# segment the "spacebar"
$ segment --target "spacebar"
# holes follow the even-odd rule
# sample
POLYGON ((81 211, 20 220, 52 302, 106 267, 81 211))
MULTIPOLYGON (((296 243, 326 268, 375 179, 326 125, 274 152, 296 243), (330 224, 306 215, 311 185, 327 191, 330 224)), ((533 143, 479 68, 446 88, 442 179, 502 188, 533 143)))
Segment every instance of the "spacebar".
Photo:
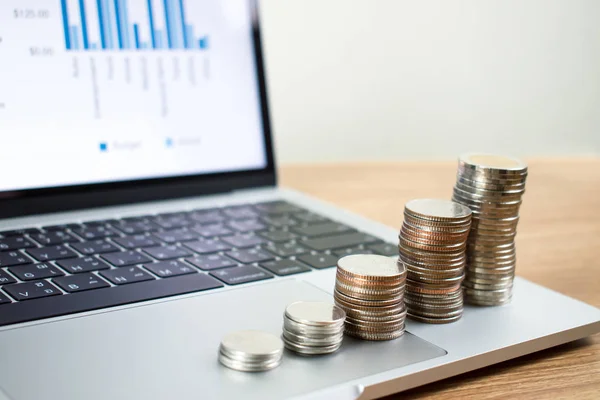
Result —
POLYGON ((197 274, 143 282, 121 286, 106 288, 59 296, 49 297, 4 305, 0 306, 0 326, 26 322, 40 319, 60 316, 138 302, 146 300, 156 299, 188 293, 223 287, 219 281, 205 274, 199 273, 197 274))

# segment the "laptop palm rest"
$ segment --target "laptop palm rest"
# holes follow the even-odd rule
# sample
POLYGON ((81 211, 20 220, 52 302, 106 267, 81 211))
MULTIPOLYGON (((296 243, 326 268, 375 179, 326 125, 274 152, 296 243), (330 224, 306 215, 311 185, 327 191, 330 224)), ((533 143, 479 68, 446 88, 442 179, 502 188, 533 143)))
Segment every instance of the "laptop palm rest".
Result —
POLYGON ((15 400, 24 400, 46 398, 101 400, 112 399, 260 399, 281 398, 299 395, 393 369, 445 355, 444 350, 409 333, 397 340, 386 342, 369 342, 345 338, 342 349, 334 355, 313 357, 299 356, 287 351, 280 367, 265 373, 244 373, 223 368, 217 361, 218 346, 223 335, 232 330, 245 329, 260 329, 280 335, 283 312, 287 304, 297 300, 332 301, 331 295, 305 282, 290 279, 215 293, 210 293, 85 317, 77 317, 61 321, 0 332, 0 347, 3 361, 0 365, 0 383, 15 400))

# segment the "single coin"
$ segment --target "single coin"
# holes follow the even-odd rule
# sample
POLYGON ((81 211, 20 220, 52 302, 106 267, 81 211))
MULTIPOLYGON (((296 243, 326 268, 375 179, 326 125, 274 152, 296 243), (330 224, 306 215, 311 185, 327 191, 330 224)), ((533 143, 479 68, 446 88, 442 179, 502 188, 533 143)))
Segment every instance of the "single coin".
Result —
POLYGON ((279 366, 282 361, 282 356, 276 359, 268 362, 243 362, 236 360, 230 358, 222 354, 220 354, 218 359, 221 364, 228 368, 239 371, 246 372, 261 372, 270 370, 275 368, 279 366))
POLYGON ((393 280, 401 278, 406 272, 404 266, 391 257, 386 256, 363 254, 351 255, 343 257, 339 260, 337 266, 346 275, 361 279, 372 280, 393 280))
POLYGON ((250 359, 262 359, 276 357, 281 354, 284 345, 278 337, 270 333, 254 330, 242 330, 227 334, 222 340, 221 345, 225 351, 235 357, 250 359))
POLYGON ((493 173, 509 175, 522 175, 526 173, 528 168, 526 163, 516 158, 493 154, 485 153, 464 153, 459 156, 459 166, 466 170, 476 171, 479 170, 486 173, 493 173))
POLYGON ((343 323, 337 323, 334 325, 309 325, 296 322, 290 319, 286 316, 284 316, 284 328, 289 331, 297 334, 315 337, 326 336, 334 335, 340 332, 341 329, 343 329, 343 323))
POLYGON ((436 199, 418 199, 407 202, 405 206, 405 212, 413 216, 424 219, 429 220, 448 221, 446 220, 466 222, 470 220, 471 214, 471 210, 463 205, 448 200, 436 199))
POLYGON ((342 324, 345 318, 345 311, 334 304, 323 302, 313 302, 299 301, 291 304, 286 307, 285 314, 286 316, 296 322, 307 325, 315 325, 320 326, 324 325, 329 326, 342 324))
POLYGON ((328 346, 309 346, 296 343, 290 341, 282 335, 285 347, 289 350, 300 354, 307 355, 313 355, 330 354, 336 351, 341 347, 341 343, 328 346))
POLYGON ((345 334, 349 336, 355 337, 359 339, 373 341, 381 341, 394 340, 400 338, 404 333, 404 329, 403 329, 389 333, 376 333, 366 332, 360 331, 346 330, 345 334))
POLYGON ((355 305, 362 306, 372 307, 383 306, 388 306, 401 304, 403 300, 403 294, 394 296, 388 298, 382 299, 365 299, 354 297, 341 292, 336 288, 334 291, 334 297, 355 305))
POLYGON ((342 328, 338 334, 321 337, 314 337, 306 335, 299 335, 293 332, 289 331, 284 328, 283 331, 283 337, 289 341, 298 344, 309 346, 332 346, 341 343, 343 336, 343 330, 342 328))
POLYGON ((442 324, 451 323, 459 320, 462 316, 462 314, 456 315, 455 316, 434 318, 430 317, 425 317, 408 313, 408 317, 415 321, 427 323, 432 324, 442 324))

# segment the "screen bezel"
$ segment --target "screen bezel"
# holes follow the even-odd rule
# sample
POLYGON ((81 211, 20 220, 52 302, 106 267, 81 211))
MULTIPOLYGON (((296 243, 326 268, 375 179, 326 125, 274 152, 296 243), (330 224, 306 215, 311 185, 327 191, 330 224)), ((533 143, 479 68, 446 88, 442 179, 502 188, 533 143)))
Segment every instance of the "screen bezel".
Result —
POLYGON ((276 172, 268 104, 267 89, 257 0, 248 0, 250 7, 256 71, 259 88, 261 112, 265 150, 267 164, 265 168, 230 172, 194 175, 164 178, 145 179, 93 184, 0 192, 0 218, 5 218, 107 206, 190 197, 231 191, 249 188, 276 185, 276 172))

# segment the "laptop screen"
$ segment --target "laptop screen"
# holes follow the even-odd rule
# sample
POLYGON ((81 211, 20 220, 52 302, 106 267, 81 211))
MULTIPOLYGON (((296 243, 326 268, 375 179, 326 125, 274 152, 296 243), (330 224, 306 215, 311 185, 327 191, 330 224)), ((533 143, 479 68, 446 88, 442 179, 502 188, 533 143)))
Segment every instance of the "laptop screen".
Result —
POLYGON ((0 4, 0 169, 4 172, 0 181, 0 192, 227 172, 264 169, 268 163, 261 109, 261 100, 253 36, 252 7, 248 0, 43 0, 3 0, 0 4))

